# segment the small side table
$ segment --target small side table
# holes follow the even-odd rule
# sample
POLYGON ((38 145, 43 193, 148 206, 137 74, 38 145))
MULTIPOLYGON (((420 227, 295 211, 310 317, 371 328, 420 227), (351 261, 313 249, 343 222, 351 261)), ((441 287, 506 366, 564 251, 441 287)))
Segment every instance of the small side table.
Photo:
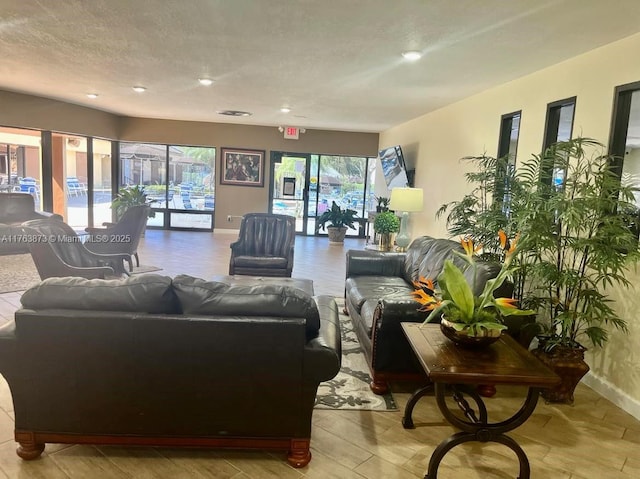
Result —
POLYGON ((446 453, 457 445, 472 441, 501 443, 513 450, 519 459, 520 469, 519 479, 530 479, 530 465, 525 452, 515 440, 505 434, 523 424, 535 410, 540 390, 559 384, 560 378, 508 335, 504 335, 496 342, 485 349, 467 349, 457 346, 443 335, 438 324, 425 324, 402 322, 402 328, 411 346, 432 383, 416 391, 408 401, 402 423, 405 428, 413 428, 412 411, 418 400, 429 392, 434 391, 438 407, 447 421, 462 431, 454 434, 440 443, 431 455, 425 479, 436 479, 439 465, 446 453), (522 406, 512 417, 497 423, 489 422, 486 405, 472 386, 480 384, 506 384, 528 386, 528 394, 522 406), (446 395, 451 392, 456 403, 465 415, 466 420, 454 415, 446 403, 446 395), (478 407, 475 411, 466 400, 465 395, 469 396, 478 407))

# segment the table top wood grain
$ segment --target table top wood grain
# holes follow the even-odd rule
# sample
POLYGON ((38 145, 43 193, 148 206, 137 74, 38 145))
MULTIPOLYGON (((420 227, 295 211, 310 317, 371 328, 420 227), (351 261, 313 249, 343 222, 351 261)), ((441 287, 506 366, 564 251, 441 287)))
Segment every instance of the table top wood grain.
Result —
POLYGON ((432 382, 454 384, 510 384, 534 387, 549 387, 559 383, 559 377, 528 351, 507 334, 503 334, 500 339, 486 348, 478 349, 470 349, 458 346, 443 335, 438 324, 427 324, 402 322, 402 328, 422 366, 432 382))

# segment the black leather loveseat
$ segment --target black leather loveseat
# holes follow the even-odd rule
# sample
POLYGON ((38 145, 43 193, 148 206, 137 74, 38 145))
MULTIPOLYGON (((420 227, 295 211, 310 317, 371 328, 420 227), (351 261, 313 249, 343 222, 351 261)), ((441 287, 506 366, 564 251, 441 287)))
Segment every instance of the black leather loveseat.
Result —
MULTIPOLYGON (((471 271, 465 261, 453 254, 454 249, 463 252, 461 245, 455 241, 424 236, 414 240, 405 253, 384 253, 375 251, 349 250, 346 256, 345 304, 370 367, 373 380, 370 386, 374 392, 380 394, 388 392, 388 380, 418 380, 423 378, 422 370, 401 329, 400 322, 423 322, 428 314, 417 310, 419 306, 410 294, 414 289, 412 282, 421 276, 435 280, 442 270, 446 259, 450 259, 465 272, 468 282, 472 285, 471 271)), ((497 264, 478 261, 478 270, 474 293, 479 294, 483 289, 486 281, 496 276, 501 266, 497 264)), ((511 290, 508 286, 499 294, 510 296, 511 290)))
POLYGON ((56 214, 44 212, 39 212, 35 211, 35 205, 33 195, 26 193, 0 193, 0 255, 9 254, 29 253, 29 245, 24 236, 20 225, 24 222, 31 220, 47 218, 53 218, 62 220, 61 216, 56 214))
POLYGON ((101 444, 253 448, 287 450, 289 463, 298 468, 309 463, 312 413, 318 383, 333 378, 340 368, 341 348, 337 306, 330 296, 312 297, 296 287, 273 284, 234 284, 232 277, 226 282, 207 281, 183 275, 173 279, 152 273, 118 280, 71 278, 50 278, 26 291, 21 298, 23 308, 15 312, 15 320, 0 329, 0 371, 10 385, 15 413, 15 440, 19 442, 18 455, 25 459, 37 459, 47 442, 101 444))

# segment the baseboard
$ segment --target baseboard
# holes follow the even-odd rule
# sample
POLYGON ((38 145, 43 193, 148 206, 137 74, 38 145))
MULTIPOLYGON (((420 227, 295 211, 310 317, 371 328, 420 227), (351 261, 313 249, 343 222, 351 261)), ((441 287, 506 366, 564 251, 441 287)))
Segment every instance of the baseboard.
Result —
POLYGON ((620 408, 640 421, 640 401, 632 397, 609 382, 589 372, 582 380, 583 383, 620 408))
POLYGON ((239 234, 239 229, 227 229, 215 228, 214 231, 214 233, 223 234, 239 234))

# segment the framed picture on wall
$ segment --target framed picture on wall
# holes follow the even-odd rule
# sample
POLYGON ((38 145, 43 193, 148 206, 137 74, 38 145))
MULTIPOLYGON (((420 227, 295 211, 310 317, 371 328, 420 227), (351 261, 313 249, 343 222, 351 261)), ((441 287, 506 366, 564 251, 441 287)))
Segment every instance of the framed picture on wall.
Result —
POLYGON ((262 187, 264 186, 264 164, 265 150, 256 150, 237 148, 229 148, 223 147, 221 150, 221 180, 221 184, 262 187))

